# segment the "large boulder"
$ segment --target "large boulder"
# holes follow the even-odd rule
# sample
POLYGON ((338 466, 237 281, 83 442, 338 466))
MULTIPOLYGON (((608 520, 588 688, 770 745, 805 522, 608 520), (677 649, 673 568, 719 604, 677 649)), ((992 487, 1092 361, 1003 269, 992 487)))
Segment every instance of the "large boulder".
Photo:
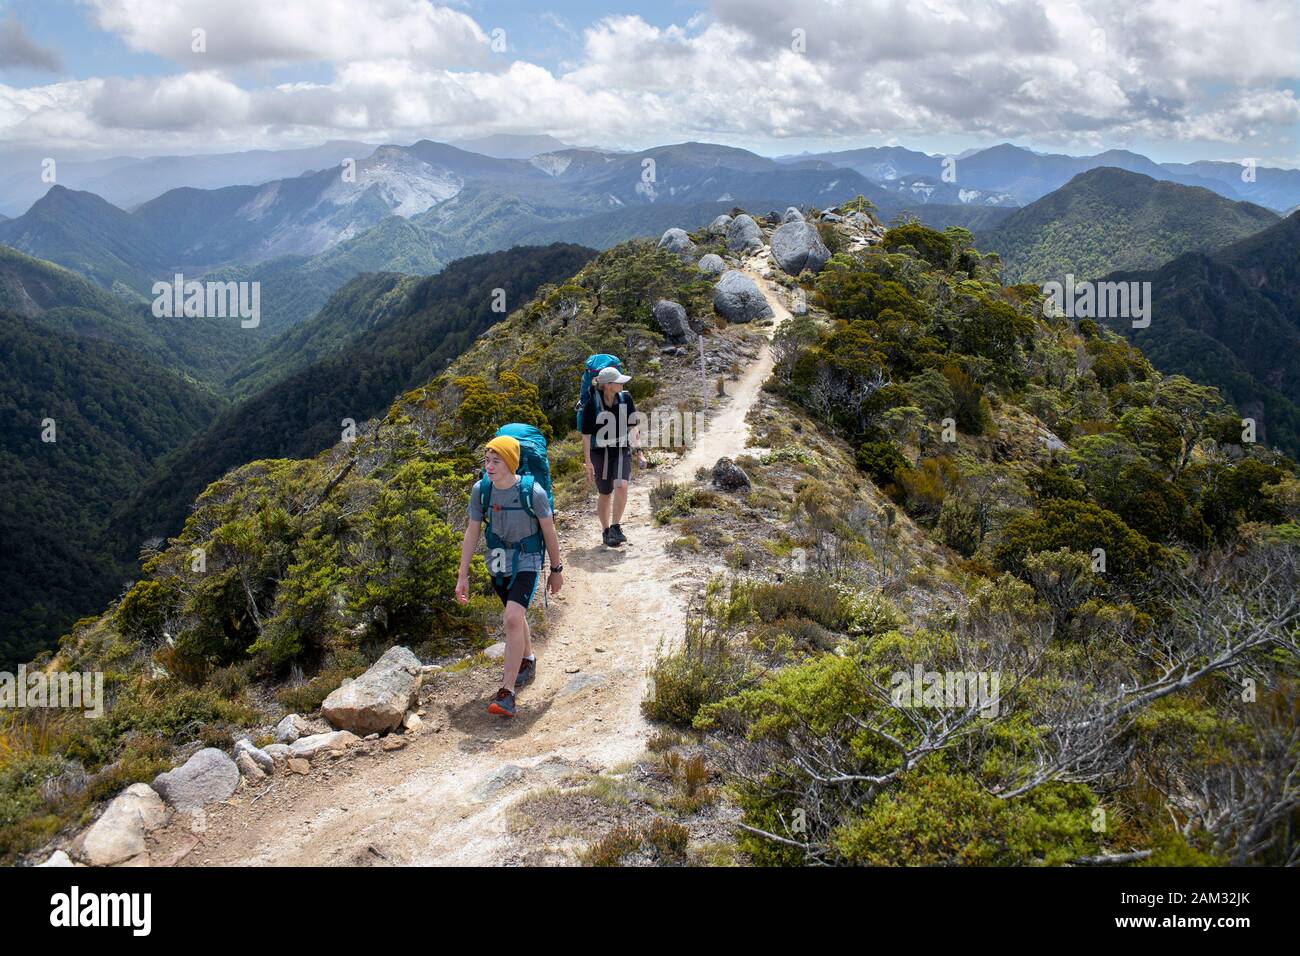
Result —
POLYGON ((688 321, 687 312, 681 304, 670 300, 658 300, 652 310, 655 318, 668 341, 681 342, 688 338, 691 330, 688 321))
POLYGON ((728 250, 734 253, 747 252, 761 247, 763 242, 762 232, 756 221, 748 215, 743 214, 734 218, 728 227, 726 235, 726 245, 728 250))
POLYGON ((714 296, 714 306, 716 311, 732 323, 746 323, 756 319, 773 317, 773 312, 759 288, 749 276, 738 270, 728 270, 721 277, 715 287, 714 296))
POLYGON ((685 230, 678 228, 669 228, 662 236, 658 243, 658 247, 677 254, 685 260, 692 260, 696 253, 696 247, 685 230))
POLYGON ((81 842, 82 853, 88 862, 97 866, 106 866, 124 862, 146 851, 145 833, 164 825, 166 819, 166 807, 156 791, 146 784, 138 783, 129 787, 116 797, 85 834, 81 842))
POLYGON ((200 750, 180 767, 159 775, 153 782, 153 788, 169 804, 179 809, 195 809, 229 798, 239 784, 240 773, 234 760, 222 750, 208 747, 200 750))
POLYGON ((819 273, 830 257, 831 253, 822 241, 816 227, 800 218, 786 223, 775 230, 771 238, 771 250, 774 260, 786 273, 798 276, 805 268, 819 273))
POLYGON ((718 460, 712 470, 712 481, 713 485, 725 491, 734 491, 750 488, 750 481, 746 473, 728 457, 723 457, 718 460))
POLYGON ((362 736, 372 733, 391 731, 399 726, 405 713, 416 701, 422 678, 422 666, 419 660, 407 647, 393 646, 363 674, 333 691, 322 704, 321 713, 332 726, 362 736))
POLYGON ((723 214, 716 217, 708 226, 708 232, 712 235, 725 236, 733 220, 730 215, 723 214))
POLYGON ((792 206, 787 208, 781 219, 782 224, 799 221, 804 221, 805 217, 797 207, 792 206))
POLYGON ((700 271, 710 276, 714 276, 721 275, 726 269, 726 264, 722 257, 714 253, 709 253, 702 257, 697 264, 700 271))

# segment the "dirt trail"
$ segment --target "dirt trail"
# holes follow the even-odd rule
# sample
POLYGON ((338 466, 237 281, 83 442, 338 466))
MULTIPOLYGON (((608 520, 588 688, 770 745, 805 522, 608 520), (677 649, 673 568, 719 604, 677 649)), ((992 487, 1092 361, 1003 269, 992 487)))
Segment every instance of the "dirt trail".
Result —
MULTIPOLYGON (((649 472, 633 485, 623 523, 629 542, 617 551, 602 547, 595 517, 561 538, 566 568, 564 593, 549 602, 545 636, 533 640, 539 663, 538 680, 519 695, 519 716, 509 721, 486 714, 486 702, 499 676, 495 668, 435 676, 426 687, 425 725, 403 749, 341 759, 317 758, 308 777, 280 770, 266 782, 241 789, 231 802, 210 808, 200 821, 179 815, 150 839, 154 864, 211 865, 489 865, 511 861, 510 807, 524 793, 553 784, 577 770, 605 771, 641 754, 649 728, 640 711, 649 669, 660 647, 675 644, 684 632, 686 605, 710 572, 667 553, 672 529, 654 526, 648 493, 656 474, 649 472)), ((745 418, 772 366, 768 344, 729 391, 730 400, 709 415, 694 447, 663 477, 690 481, 698 467, 741 453, 747 442, 745 418)), ((782 291, 750 269, 781 323, 789 316, 782 291)))

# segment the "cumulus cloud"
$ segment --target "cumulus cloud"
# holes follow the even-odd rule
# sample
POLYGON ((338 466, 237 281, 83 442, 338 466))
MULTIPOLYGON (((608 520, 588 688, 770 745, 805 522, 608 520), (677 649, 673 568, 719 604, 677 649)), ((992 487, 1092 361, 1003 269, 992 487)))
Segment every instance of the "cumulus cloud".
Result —
POLYGON ((198 68, 203 64, 214 66, 308 62, 344 62, 392 58, 403 58, 448 68, 488 65, 490 38, 471 17, 461 12, 423 0, 165 0, 87 0, 101 29, 118 34, 129 47, 198 68), (195 51, 195 30, 202 30, 203 51, 195 51))
POLYGON ((130 45, 176 62, 175 72, 165 77, 108 78, 20 90, 0 86, 0 137, 85 136, 98 145, 146 141, 160 148, 193 143, 193 129, 207 129, 206 143, 281 144, 337 136, 404 141, 427 136, 444 139, 502 131, 545 132, 573 141, 643 144, 689 138, 760 144, 792 137, 885 141, 937 135, 1020 139, 1063 147, 1113 145, 1135 140, 1168 139, 1261 144, 1276 154, 1291 151, 1300 113, 1295 92, 1300 8, 1293 0, 1261 0, 1244 7, 1221 0, 1150 0, 1139 7, 1121 0, 867 0, 790 3, 786 0, 717 0, 683 23, 660 27, 633 15, 613 15, 585 26, 574 62, 553 70, 490 50, 491 28, 463 12, 422 0, 88 0, 98 24, 130 45), (242 67, 326 60, 333 72, 324 80, 247 86, 242 67), (191 29, 207 29, 207 54, 191 53, 191 29))
POLYGON ((24 26, 12 16, 0 23, 0 70, 30 68, 56 72, 62 69, 58 55, 53 51, 38 45, 29 37, 24 26))

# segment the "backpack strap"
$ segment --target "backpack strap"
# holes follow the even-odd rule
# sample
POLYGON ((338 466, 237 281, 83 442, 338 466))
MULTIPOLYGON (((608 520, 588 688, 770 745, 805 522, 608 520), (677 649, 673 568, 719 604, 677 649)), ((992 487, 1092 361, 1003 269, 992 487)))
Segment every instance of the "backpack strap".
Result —
POLYGON ((520 493, 521 503, 525 512, 535 520, 537 519, 533 499, 535 480, 534 476, 530 474, 521 475, 520 482, 520 493))
POLYGON ((485 473, 479 484, 479 495, 484 524, 490 525, 491 521, 491 478, 485 473))

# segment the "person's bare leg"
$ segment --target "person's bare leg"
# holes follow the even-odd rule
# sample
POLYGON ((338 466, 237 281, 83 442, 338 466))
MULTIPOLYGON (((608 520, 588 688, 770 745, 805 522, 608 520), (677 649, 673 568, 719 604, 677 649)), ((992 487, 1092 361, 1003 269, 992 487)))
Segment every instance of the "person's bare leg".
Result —
POLYGON ((506 635, 506 646, 504 660, 505 672, 501 686, 513 693, 515 689, 514 683, 519 671, 522 660, 526 654, 529 638, 525 607, 511 600, 506 605, 504 615, 506 635))
POLYGON ((610 525, 611 495, 602 494, 598 495, 597 506, 597 514, 603 529, 607 529, 610 525))
POLYGON ((620 524, 627 502, 628 496, 628 485, 625 483, 616 484, 612 497, 613 513, 612 524, 620 524))

